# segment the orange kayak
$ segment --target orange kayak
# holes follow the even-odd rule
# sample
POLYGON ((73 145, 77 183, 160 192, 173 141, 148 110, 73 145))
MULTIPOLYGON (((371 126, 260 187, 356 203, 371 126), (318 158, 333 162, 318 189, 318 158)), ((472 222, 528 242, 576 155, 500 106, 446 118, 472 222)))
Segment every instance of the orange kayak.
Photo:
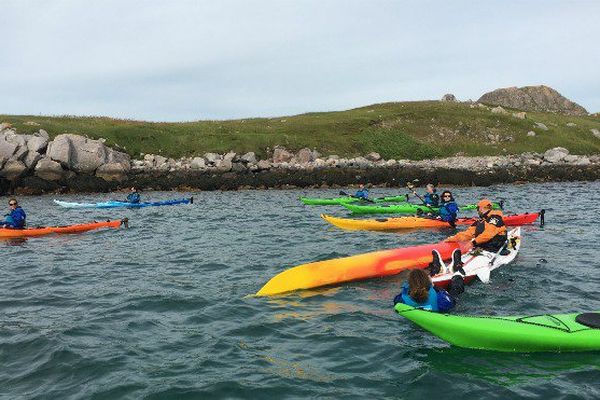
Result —
MULTIPOLYGON (((449 224, 440 220, 430 218, 414 217, 381 218, 375 219, 354 219, 333 217, 322 213, 321 217, 326 221, 339 228, 350 230, 391 231, 404 229, 427 228, 450 228, 449 224)), ((528 213, 503 216, 504 223, 508 226, 517 226, 534 223, 542 213, 528 213)), ((474 218, 458 218, 455 225, 472 225, 477 219, 474 218)))
POLYGON ((127 219, 122 220, 116 220, 73 225, 48 227, 41 227, 21 229, 0 228, 0 238, 34 237, 52 234, 69 234, 80 233, 102 228, 118 228, 122 225, 127 226, 127 219))
POLYGON ((303 264, 289 269, 280 273, 267 282, 255 295, 260 296, 268 296, 303 289, 307 289, 353 281, 398 274, 405 270, 415 268, 425 268, 432 260, 432 249, 438 250, 444 259, 450 259, 453 250, 459 248, 464 252, 470 250, 471 245, 467 243, 442 243, 415 246, 404 248, 385 250, 361 254, 353 256, 303 264))

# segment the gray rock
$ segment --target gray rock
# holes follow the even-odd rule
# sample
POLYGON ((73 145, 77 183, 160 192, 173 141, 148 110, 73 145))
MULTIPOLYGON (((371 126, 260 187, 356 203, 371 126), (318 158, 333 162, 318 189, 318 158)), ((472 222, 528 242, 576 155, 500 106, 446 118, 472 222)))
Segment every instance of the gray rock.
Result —
POLYGON ((3 167, 0 171, 0 176, 4 177, 10 181, 14 180, 22 176, 27 172, 27 168, 23 162, 18 160, 10 160, 5 163, 3 167))
POLYGON ((190 167, 195 170, 204 169, 206 168, 206 160, 202 157, 196 157, 194 158, 193 158, 190 164, 190 167))
POLYGON ((503 107, 499 106, 498 106, 491 109, 491 112, 497 114, 507 114, 507 112, 503 107))
POLYGON ((154 165, 155 165, 155 155, 151 154, 145 154, 143 159, 145 164, 154 165))
POLYGON ((23 160, 24 163, 29 170, 33 169, 36 165, 39 160, 43 158, 41 154, 34 151, 29 150, 23 160))
POLYGON ((240 172, 245 170, 247 169, 246 164, 240 162, 236 162, 232 164, 232 171, 236 172, 240 172))
POLYGON ((512 116, 519 119, 526 119, 527 117, 527 116, 526 112, 516 112, 518 113, 513 113, 512 116))
POLYGON ((591 134, 592 132, 593 136, 599 139, 600 139, 600 130, 593 128, 595 129, 591 129, 591 134))
POLYGON ((36 133, 34 133, 34 136, 41 137, 46 139, 49 140, 49 135, 45 130, 41 129, 36 133))
POLYGON ((6 123, 0 123, 0 133, 13 127, 12 126, 10 123, 6 123))
POLYGON ((254 152, 249 152, 241 156, 240 160, 245 163, 255 164, 258 161, 254 152))
POLYGON ((545 124, 541 123, 537 122, 539 123, 535 123, 534 128, 538 128, 545 131, 548 131, 548 127, 545 124))
POLYGON ((453 94, 446 94, 442 97, 441 101, 446 102, 459 102, 453 94))
POLYGON ((293 158, 293 155, 284 148, 279 146, 276 146, 273 151, 273 163, 277 163, 288 162, 293 158))
POLYGON ((556 163, 562 161, 568 154, 569 156, 569 152, 567 149, 560 147, 555 147, 557 148, 550 149, 545 152, 543 157, 545 161, 552 163, 556 163))
POLYGON ((233 162, 236 158, 237 157, 237 153, 231 151, 231 152, 226 153, 223 157, 224 162, 225 161, 228 161, 233 162))
POLYGON ((300 150, 299 150, 296 156, 295 157, 298 163, 303 164, 307 164, 313 161, 314 161, 314 156, 312 151, 308 148, 304 148, 300 150))
POLYGON ((43 153, 46 149, 48 145, 49 141, 47 137, 46 137, 34 135, 27 140, 27 147, 29 151, 40 153, 43 153))
POLYGON ((260 170, 267 170, 271 168, 272 164, 267 160, 259 160, 256 165, 259 171, 260 170))
POLYGON ((126 179, 127 175, 126 175, 129 170, 124 167, 122 163, 108 163, 102 165, 96 169, 95 175, 100 178, 104 179, 106 181, 122 181, 126 179))
POLYGON ((12 158, 12 157, 16 152, 19 146, 17 144, 7 141, 4 136, 0 135, 0 169, 4 164, 5 162, 12 158))
POLYGON ((38 161, 37 165, 35 167, 35 175, 42 179, 50 181, 56 181, 62 179, 65 175, 67 171, 62 168, 61 164, 52 160, 47 156, 42 159, 38 161))
POLYGON ((158 168, 164 168, 165 166, 168 167, 168 158, 158 155, 154 155, 154 165, 158 168))
POLYGON ((216 168, 221 171, 229 171, 232 169, 233 165, 231 159, 225 159, 221 160, 217 160, 217 161, 215 165, 216 168))
POLYGON ((107 148, 108 154, 107 163, 116 163, 121 165, 125 171, 129 171, 131 167, 131 159, 129 155, 125 153, 119 152, 109 148, 107 148))
POLYGON ((218 161, 222 160, 222 156, 218 154, 209 152, 204 154, 204 158, 205 158, 208 164, 215 165, 217 162, 218 161))
POLYGON ((570 122, 565 125, 568 127, 576 127, 577 125, 577 124, 570 122))
POLYGON ((367 160, 375 162, 381 160, 381 156, 379 153, 375 152, 368 153, 365 157, 367 160))
POLYGON ((534 131, 529 131, 527 134, 528 137, 534 137, 536 136, 536 132, 534 131))

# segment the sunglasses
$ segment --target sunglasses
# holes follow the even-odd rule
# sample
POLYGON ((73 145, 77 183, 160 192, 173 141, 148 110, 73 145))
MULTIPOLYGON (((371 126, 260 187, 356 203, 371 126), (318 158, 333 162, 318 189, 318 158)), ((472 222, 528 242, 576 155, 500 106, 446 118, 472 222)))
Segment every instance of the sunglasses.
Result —
POLYGON ((9 203, 9 206, 15 206, 18 204, 16 203, 13 202, 9 203))
POLYGON ((447 195, 445 195, 441 197, 445 198, 450 198, 453 196, 447 195))

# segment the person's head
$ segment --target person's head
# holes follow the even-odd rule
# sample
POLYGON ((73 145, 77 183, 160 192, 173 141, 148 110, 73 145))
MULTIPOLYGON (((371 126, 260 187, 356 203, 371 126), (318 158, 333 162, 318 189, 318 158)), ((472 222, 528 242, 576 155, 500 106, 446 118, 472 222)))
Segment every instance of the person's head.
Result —
POLYGON ((408 278, 409 290, 409 294, 412 299, 419 303, 426 301, 429 295, 429 290, 431 286, 431 281, 429 276, 424 270, 420 269, 413 269, 410 273, 408 278))
POLYGON ((426 189, 428 193, 434 193, 435 191, 435 186, 432 184, 430 183, 426 185, 426 189))
POLYGON ((455 201, 451 192, 446 190, 441 195, 442 202, 446 202, 455 201))
POLYGON ((365 186, 364 184, 359 184, 359 189, 362 190, 366 187, 365 186))
POLYGON ((491 201, 487 199, 482 199, 477 203, 478 211, 479 215, 482 216, 486 214, 491 210, 492 210, 493 206, 491 201))
POLYGON ((135 187, 131 187, 130 191, 132 192, 136 192, 136 188, 135 187))
POLYGON ((17 208, 18 204, 17 200, 13 198, 10 198, 8 204, 11 209, 13 209, 17 208))

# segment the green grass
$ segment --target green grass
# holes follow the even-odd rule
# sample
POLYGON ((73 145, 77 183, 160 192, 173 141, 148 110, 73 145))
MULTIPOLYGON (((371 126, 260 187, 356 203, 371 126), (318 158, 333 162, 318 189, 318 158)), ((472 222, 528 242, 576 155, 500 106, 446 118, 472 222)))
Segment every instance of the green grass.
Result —
POLYGON ((302 114, 294 116, 221 121, 205 121, 178 123, 156 123, 114 119, 102 117, 62 117, 0 115, 0 122, 9 122, 21 133, 30 133, 43 128, 53 137, 63 133, 81 134, 92 138, 106 138, 108 145, 122 149, 138 159, 140 153, 153 153, 175 158, 213 152, 221 153, 231 150, 241 153, 254 150, 259 156, 265 156, 268 150, 279 144, 294 151, 304 147, 314 148, 323 154, 335 154, 345 157, 364 155, 373 151, 380 153, 384 158, 398 158, 419 159, 457 155, 484 155, 516 154, 530 151, 541 152, 553 147, 562 146, 577 154, 600 153, 600 140, 591 135, 590 128, 600 129, 600 119, 593 117, 573 117, 550 113, 528 112, 528 119, 521 120, 508 115, 498 115, 481 108, 471 108, 468 104, 429 101, 378 104, 346 111, 302 114), (502 141, 497 144, 489 144, 488 135, 497 135, 501 138, 513 137, 513 141, 502 141), (550 129, 546 131, 533 127, 535 121, 543 123, 550 129), (536 137, 526 137, 529 130, 536 131, 536 137), (575 127, 565 126, 569 122, 576 123, 575 127), (27 124, 34 121, 38 126, 27 124))

